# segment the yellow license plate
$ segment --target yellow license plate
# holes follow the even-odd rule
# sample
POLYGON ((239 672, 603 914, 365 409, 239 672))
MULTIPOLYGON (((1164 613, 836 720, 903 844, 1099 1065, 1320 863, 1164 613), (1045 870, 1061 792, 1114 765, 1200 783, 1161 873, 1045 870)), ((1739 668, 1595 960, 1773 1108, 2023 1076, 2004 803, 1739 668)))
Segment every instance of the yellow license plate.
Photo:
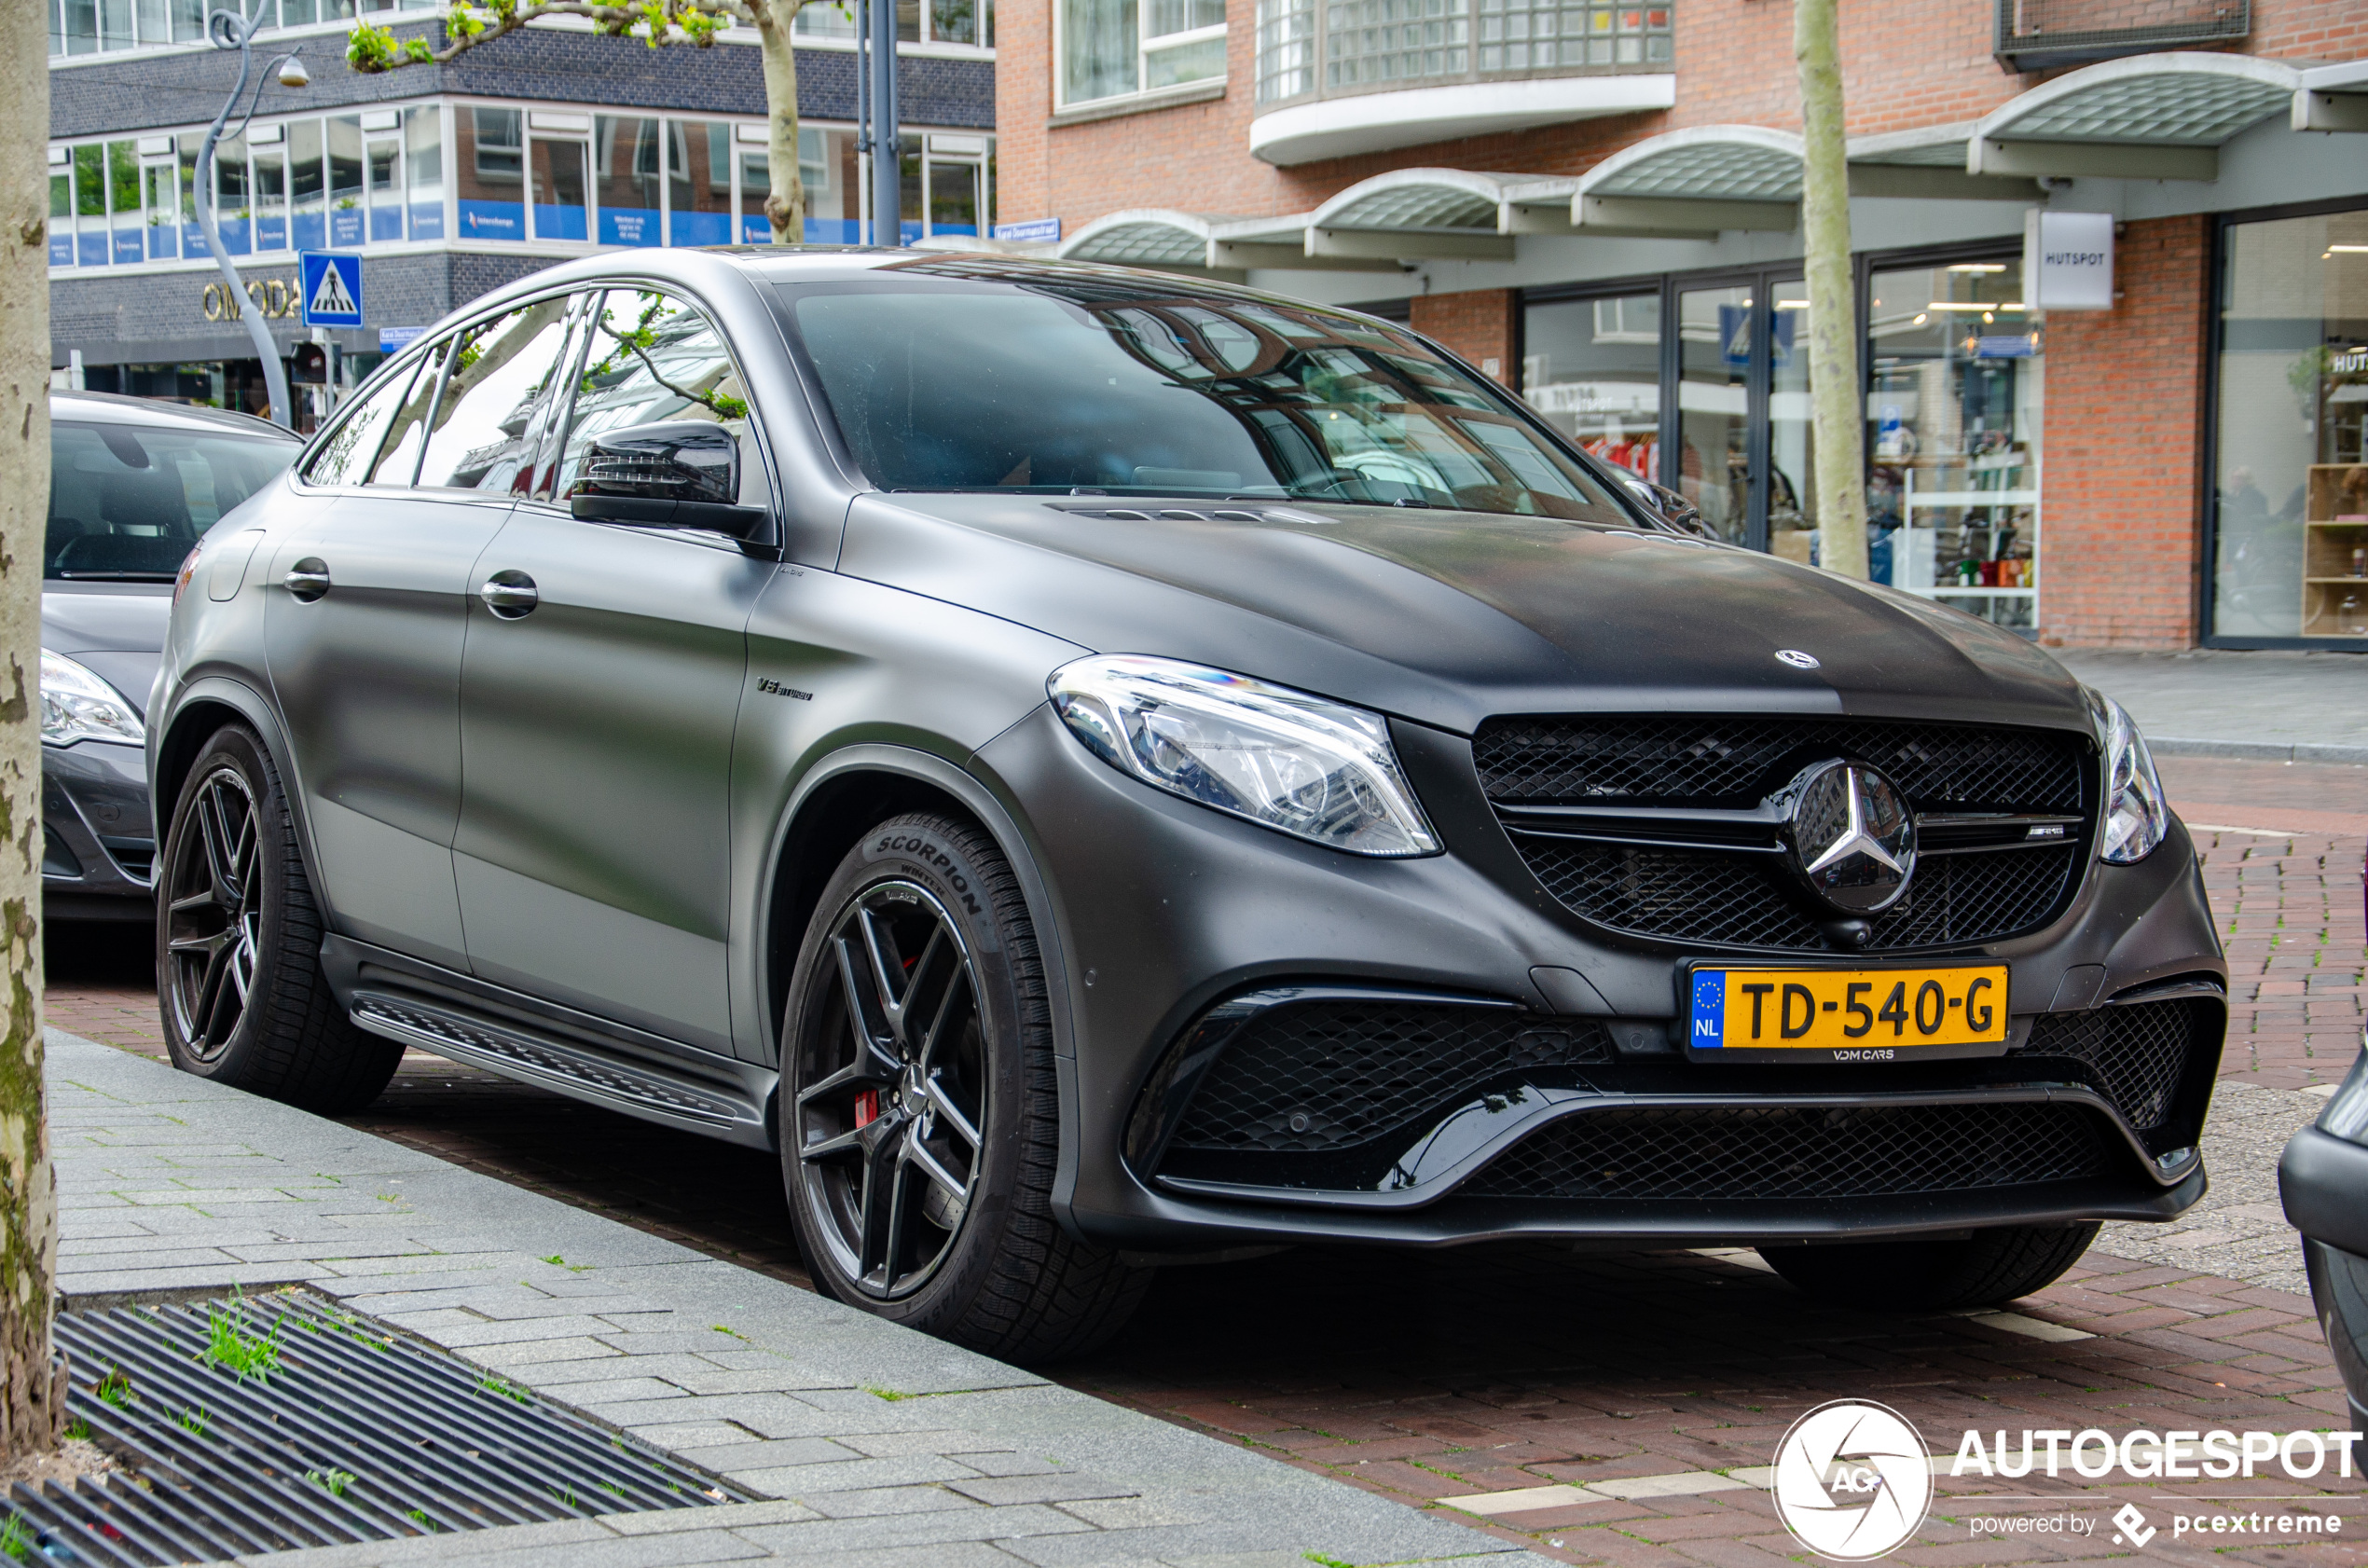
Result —
POLYGON ((2000 1053, 2007 1029, 2007 969, 2003 965, 1814 969, 1722 967, 1708 962, 1694 965, 1686 976, 1687 1052, 1696 1058, 1860 1061, 2000 1053))

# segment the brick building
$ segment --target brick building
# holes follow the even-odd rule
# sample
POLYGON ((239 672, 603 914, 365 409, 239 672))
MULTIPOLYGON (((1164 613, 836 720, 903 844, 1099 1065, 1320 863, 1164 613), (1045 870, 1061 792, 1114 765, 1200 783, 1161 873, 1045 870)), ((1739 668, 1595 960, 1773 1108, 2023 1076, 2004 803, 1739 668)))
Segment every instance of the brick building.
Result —
MULTIPOLYGON (((297 90, 267 82, 251 126, 218 150, 214 185, 225 245, 284 353, 308 336, 333 347, 336 383, 351 386, 401 339, 475 296, 560 258, 611 246, 770 241, 762 204, 770 185, 764 87, 752 29, 734 29, 711 48, 663 48, 546 22, 437 64, 365 76, 343 63, 355 0, 261 0, 275 26, 256 36, 256 62, 293 49, 307 62, 311 84, 297 90), (358 251, 363 259, 363 329, 304 329, 295 291, 299 252, 358 251)), ((265 406, 259 365, 194 219, 198 144, 235 82, 238 59, 203 42, 204 0, 51 0, 50 242, 53 361, 72 385, 255 409, 265 406)), ((908 0, 900 7, 904 239, 976 234, 993 219, 995 103, 992 0, 908 0)), ((856 59, 849 18, 819 0, 799 15, 800 166, 808 197, 807 239, 854 241, 872 188, 854 144, 856 59)), ((363 14, 395 23, 397 37, 437 36, 434 20, 365 2, 363 14)), ((297 422, 308 428, 335 393, 329 386, 300 392, 297 422)))
MULTIPOLYGON (((1876 575, 2058 645, 2368 647, 2368 10, 2354 0, 1842 0, 1876 575), (2070 275, 2080 255, 2112 268, 2086 303, 2070 275), (2026 275, 2027 243, 2066 263, 2026 275)), ((1788 4, 1770 0, 1052 0, 1005 9, 998 46, 999 216, 1058 223, 1058 254, 1196 271, 1399 317, 1448 342, 1598 453, 1685 492, 1728 538, 1805 560, 1816 552, 1798 243, 1799 120, 1788 4)))

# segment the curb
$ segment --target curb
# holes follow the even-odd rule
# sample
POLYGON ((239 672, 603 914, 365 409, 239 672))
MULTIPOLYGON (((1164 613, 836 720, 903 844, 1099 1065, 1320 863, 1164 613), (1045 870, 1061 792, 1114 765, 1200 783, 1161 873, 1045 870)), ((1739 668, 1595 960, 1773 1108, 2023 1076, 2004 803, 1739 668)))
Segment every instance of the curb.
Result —
POLYGON ((2152 736, 2148 737, 2149 749, 2157 754, 2284 762, 2368 765, 2368 745, 2350 745, 2306 743, 2294 744, 2152 736))

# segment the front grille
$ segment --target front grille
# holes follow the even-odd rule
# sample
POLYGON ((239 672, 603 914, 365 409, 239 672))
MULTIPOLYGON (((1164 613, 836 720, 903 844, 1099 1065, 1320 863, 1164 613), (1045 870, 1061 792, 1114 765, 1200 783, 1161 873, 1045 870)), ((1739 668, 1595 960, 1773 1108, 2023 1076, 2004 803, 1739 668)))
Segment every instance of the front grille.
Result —
MULTIPOLYGON (((1570 912, 1617 931, 1673 942, 1788 951, 1827 951, 1830 940, 1819 922, 1834 914, 1816 906, 1792 875, 1788 858, 1761 849, 1638 846, 1587 835, 1583 825, 1520 817, 1521 808, 1557 805, 1635 807, 1629 822, 1604 830, 1627 837, 1700 837, 1702 823, 1652 817, 1670 808, 1748 811, 1817 761, 1844 757, 1874 764, 1898 786, 1916 813, 2082 814, 2089 754, 2078 734, 1875 721, 1694 715, 1521 717, 1491 719, 1475 734, 1473 757, 1483 788, 1532 873, 1570 912)), ((1905 899, 1870 921, 1864 951, 1895 951, 1990 941, 2045 926, 2071 901, 2086 860, 2086 832, 2075 828, 2067 841, 2038 846, 1921 855, 1905 899)), ((1775 838, 1762 819, 1757 843, 1772 847, 1775 838)))
POLYGON ((1517 1010, 1425 1005, 1375 1001, 1277 1006, 1255 1017, 1231 1040, 1196 1092, 1170 1146, 1179 1149, 1312 1153, 1353 1148, 1421 1124, 1494 1081, 1525 1070, 1611 1062, 1613 1053, 1605 1026, 1590 1020, 1544 1019, 1517 1010))
POLYGON ((1845 755, 1880 768, 1921 810, 1940 806, 2070 812, 2081 809, 2084 750, 2076 737, 2059 733, 1864 721, 1674 715, 1498 718, 1483 722, 1474 737, 1474 752, 1485 792, 1493 802, 1511 805, 1645 803, 1699 805, 1752 805, 1810 761, 1845 755))
MULTIPOLYGON (((1824 950, 1826 939, 1787 885, 1790 876, 1776 858, 1680 849, 1642 848, 1516 833, 1515 843, 1533 873, 1563 906, 1587 919, 1633 934, 1711 944, 1802 950, 1824 950)), ((1870 920, 1869 952, 1989 941, 2044 924, 2063 900, 2085 854, 2079 846, 1921 858, 1903 901, 1870 920)))
POLYGON ((2112 1006, 2085 1012, 2040 1015, 2016 1056, 2064 1058, 2079 1061, 2091 1070, 2103 1093, 2141 1133, 2158 1129, 2168 1120, 2175 1096, 2196 1044, 2222 1017, 2220 1004, 2196 997, 2112 1006))
POLYGON ((2090 1116, 2072 1107, 2039 1103, 1865 1107, 1632 1107, 1570 1116, 1524 1139, 1459 1190, 1463 1195, 1508 1198, 1679 1200, 1865 1198, 1998 1188, 2097 1176, 2108 1169, 2108 1152, 2090 1116))

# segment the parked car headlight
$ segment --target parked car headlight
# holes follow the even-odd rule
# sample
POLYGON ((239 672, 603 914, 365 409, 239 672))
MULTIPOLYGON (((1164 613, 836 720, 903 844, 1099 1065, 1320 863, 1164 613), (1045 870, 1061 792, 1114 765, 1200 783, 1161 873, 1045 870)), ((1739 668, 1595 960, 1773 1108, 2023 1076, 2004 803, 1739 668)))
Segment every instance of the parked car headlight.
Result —
POLYGON ((2164 791, 2145 740, 2122 705, 2093 691, 2087 693, 2106 760, 2106 818, 2100 854, 2111 864, 2135 864, 2152 853, 2167 835, 2170 817, 2164 791))
POLYGON ((42 653, 40 696, 42 739, 48 744, 63 745, 87 738, 145 745, 145 725, 132 705, 106 681, 76 661, 45 649, 42 653))
POLYGON ((1401 857, 1435 854, 1440 846, 1400 769, 1380 715, 1223 671, 1150 657, 1118 655, 1081 659, 1054 671, 1047 682, 1052 704, 1083 744, 1114 767, 1174 794, 1321 845, 1368 856, 1401 857))
POLYGON ((2357 1144, 2368 1145, 2368 1050, 2355 1061, 2315 1124, 2322 1133, 2357 1144))

